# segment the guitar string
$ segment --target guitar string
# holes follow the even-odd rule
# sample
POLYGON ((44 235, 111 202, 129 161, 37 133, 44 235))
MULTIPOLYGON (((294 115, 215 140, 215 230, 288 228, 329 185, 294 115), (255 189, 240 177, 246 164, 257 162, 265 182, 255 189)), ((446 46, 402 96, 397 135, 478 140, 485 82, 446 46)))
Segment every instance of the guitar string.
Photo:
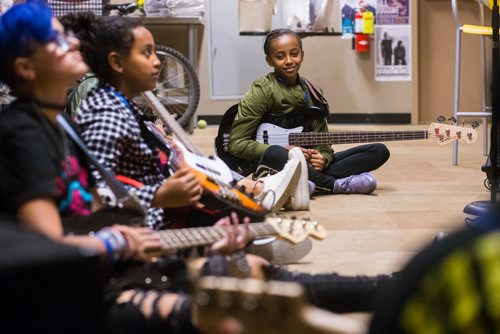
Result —
MULTIPOLYGON (((166 249, 177 249, 213 243, 226 235, 225 227, 215 227, 211 226, 209 227, 202 227, 160 231, 156 232, 167 245, 166 249)), ((253 238, 266 235, 279 234, 278 230, 271 224, 267 223, 252 223, 249 227, 249 237, 253 239, 253 238)), ((287 223, 296 226, 300 226, 297 221, 291 221, 287 223)), ((237 226, 240 230, 245 227, 241 224, 237 226)), ((303 227, 304 232, 309 230, 303 227)))
POLYGON ((382 138, 387 140, 392 139, 396 140, 400 138, 426 138, 428 133, 390 133, 392 134, 382 133, 367 134, 359 133, 347 133, 339 135, 327 133, 323 134, 311 134, 307 133, 274 134, 265 135, 261 135, 255 136, 259 139, 269 138, 270 139, 287 139, 300 141, 301 140, 315 140, 322 141, 335 139, 336 140, 360 140, 376 138, 382 138))
MULTIPOLYGON (((183 142, 190 142, 184 137, 183 130, 181 131, 180 125, 176 122, 170 122, 166 116, 162 115, 155 103, 147 96, 150 94, 145 93, 145 97, 154 105, 153 111, 154 110, 160 120, 163 124, 167 123, 171 131, 177 134, 177 136, 182 142, 182 138, 184 138, 183 142)), ((230 197, 235 201, 236 197, 232 191, 233 187, 221 182, 218 178, 215 173, 211 172, 209 168, 207 172, 203 172, 208 176, 215 182, 221 191, 223 196, 230 197), (230 189, 230 191, 227 190, 230 189)), ((190 149, 193 154, 201 155, 201 152, 193 145, 188 145, 192 149, 190 149)))
POLYGON ((439 138, 439 135, 436 134, 427 130, 419 131, 378 132, 362 133, 364 132, 322 133, 310 133, 306 132, 302 133, 275 134, 261 135, 256 136, 256 140, 264 141, 264 139, 271 139, 275 142, 280 141, 284 143, 301 142, 309 142, 323 144, 329 144, 333 140, 335 140, 334 144, 381 140, 388 141, 408 140, 413 139, 423 139, 434 138, 442 140, 453 140, 457 139, 472 140, 467 134, 463 135, 462 134, 450 133, 450 135, 442 134, 443 138, 439 138))
MULTIPOLYGON (((430 131, 426 130, 425 131, 413 132, 406 132, 402 131, 396 132, 372 132, 368 133, 358 132, 352 132, 334 133, 330 132, 320 133, 312 133, 308 132, 300 133, 273 134, 261 135, 255 136, 258 138, 267 138, 278 139, 282 138, 286 139, 292 137, 309 139, 310 138, 320 138, 320 139, 325 137, 330 138, 341 139, 362 138, 387 138, 385 139, 395 138, 396 139, 401 137, 408 138, 426 138, 430 136, 437 136, 430 131)), ((455 133, 450 133, 449 137, 446 134, 442 135, 451 138, 458 138, 463 136, 455 133)))
MULTIPOLYGON (((191 144, 184 135, 182 130, 180 126, 176 121, 172 122, 169 121, 166 116, 164 118, 155 102, 150 95, 155 95, 151 92, 145 92, 143 95, 152 105, 154 111, 164 124, 167 123, 171 131, 176 133, 178 138, 180 139, 184 138, 184 142, 188 142, 191 144)), ((219 188, 222 196, 227 199, 231 199, 232 202, 239 201, 241 204, 241 201, 234 193, 235 188, 218 179, 217 175, 209 169, 205 173, 219 188)), ((191 152, 198 155, 202 156, 201 152, 193 145, 186 145, 191 148, 191 152)), ((129 102, 125 100, 124 102, 126 106, 130 108, 129 102)), ((114 92, 119 98, 121 94, 114 92)))
MULTIPOLYGON (((215 173, 210 170, 216 168, 208 168, 203 172, 218 186, 222 196, 226 198, 230 198, 233 202, 236 201, 240 201, 238 197, 234 193, 235 188, 233 186, 221 181, 215 173)), ((163 123, 167 122, 172 132, 180 132, 176 125, 174 125, 167 121, 160 112, 157 111, 156 113, 163 123)), ((198 155, 201 153, 195 152, 191 152, 198 155)))

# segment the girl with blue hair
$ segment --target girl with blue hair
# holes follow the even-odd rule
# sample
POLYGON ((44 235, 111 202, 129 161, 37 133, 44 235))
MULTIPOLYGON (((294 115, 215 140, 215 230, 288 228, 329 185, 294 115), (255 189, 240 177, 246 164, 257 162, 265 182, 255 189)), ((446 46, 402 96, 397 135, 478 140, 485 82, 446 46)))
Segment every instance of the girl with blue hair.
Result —
MULTIPOLYGON (((80 41, 65 31, 59 21, 52 17, 51 10, 43 0, 31 0, 14 6, 0 17, 0 81, 9 85, 16 99, 0 116, 0 202, 0 212, 15 215, 25 228, 70 245, 91 249, 103 254, 110 263, 129 260, 143 261, 147 259, 146 251, 160 248, 160 238, 148 228, 114 225, 100 230, 93 236, 63 236, 62 216, 81 216, 90 213, 92 196, 90 190, 91 186, 87 164, 71 141, 59 127, 55 118, 64 111, 68 88, 88 70, 79 51, 80 41)), ((166 331, 187 333, 196 332, 191 322, 189 304, 177 294, 165 292, 156 294, 143 294, 140 305, 150 309, 155 302, 155 314, 143 309, 139 310, 138 331, 145 332, 150 323, 153 328, 161 328, 166 331)), ((212 245, 213 250, 229 252, 246 242, 245 231, 238 235, 237 230, 227 227, 227 237, 212 245)), ((113 312, 123 314, 120 310, 120 293, 106 295, 106 302, 116 307, 108 309, 108 315, 112 316, 113 312)), ((237 224, 237 217, 221 219, 221 225, 237 224)), ((118 322, 128 320, 121 317, 118 322)), ((135 307, 126 304, 124 308, 135 307)))
POLYGON ((9 85, 16 100, 0 116, 0 169, 3 176, 0 182, 0 211, 16 215, 25 227, 66 243, 94 249, 115 259, 146 258, 144 251, 149 248, 159 246, 159 241, 148 228, 136 229, 124 226, 116 226, 103 229, 94 236, 63 236, 62 216, 78 216, 90 214, 92 197, 86 163, 79 155, 69 140, 57 126, 56 118, 65 106, 67 88, 88 69, 79 51, 79 40, 66 33, 60 23, 52 17, 50 9, 44 1, 33 0, 14 6, 0 17, 0 80, 9 85))

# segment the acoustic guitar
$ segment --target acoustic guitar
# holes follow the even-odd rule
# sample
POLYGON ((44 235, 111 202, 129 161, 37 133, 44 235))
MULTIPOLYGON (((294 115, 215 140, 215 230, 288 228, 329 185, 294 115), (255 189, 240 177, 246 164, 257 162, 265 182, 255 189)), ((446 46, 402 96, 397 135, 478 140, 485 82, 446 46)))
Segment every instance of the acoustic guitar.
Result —
POLYGON ((242 189, 235 186, 233 172, 222 160, 216 157, 206 158, 196 146, 192 143, 187 134, 163 105, 151 91, 147 91, 142 94, 153 111, 161 120, 166 127, 170 129, 178 140, 170 139, 164 136, 152 122, 145 122, 148 130, 156 140, 158 147, 168 155, 169 168, 173 171, 183 166, 188 166, 196 176, 203 188, 204 192, 201 202, 209 209, 222 213, 236 212, 241 216, 247 216, 253 221, 258 220, 262 220, 268 212, 253 197, 242 189))
POLYGON ((306 334, 359 334, 366 333, 367 329, 365 324, 355 319, 329 312, 311 305, 306 300, 302 286, 294 282, 265 281, 254 279, 240 279, 228 277, 209 277, 201 277, 196 283, 194 298, 194 314, 199 324, 203 326, 218 323, 226 317, 234 317, 242 323, 248 333, 268 334, 283 333, 306 334))

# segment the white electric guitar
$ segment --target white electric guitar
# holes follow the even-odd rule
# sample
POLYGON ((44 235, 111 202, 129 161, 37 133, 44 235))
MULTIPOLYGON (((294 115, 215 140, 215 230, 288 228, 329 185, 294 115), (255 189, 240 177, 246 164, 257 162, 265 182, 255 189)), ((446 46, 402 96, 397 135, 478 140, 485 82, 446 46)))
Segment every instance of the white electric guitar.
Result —
MULTIPOLYGON (((262 123, 257 129, 254 139, 259 142, 272 145, 306 147, 320 145, 328 145, 393 141, 422 140, 429 139, 441 144, 448 144, 456 140, 460 140, 466 143, 473 143, 478 139, 477 131, 473 128, 468 128, 442 123, 431 123, 427 130, 406 130, 384 131, 345 131, 323 132, 303 132, 304 126, 299 126, 291 128, 284 128, 271 123, 262 123)), ((229 143, 229 129, 225 128, 219 130, 219 134, 216 141, 216 150, 219 157, 223 159, 225 163, 233 169, 238 170, 239 173, 246 176, 253 172, 257 166, 255 162, 237 157, 231 154, 228 149, 229 143)))
POLYGON ((161 119, 164 124, 176 135, 177 139, 164 136, 154 124, 150 122, 145 122, 146 128, 155 139, 160 149, 169 155, 168 166, 171 172, 173 172, 181 167, 189 167, 200 183, 203 189, 203 195, 201 201, 208 209, 213 210, 220 213, 234 211, 244 216, 248 216, 253 221, 263 219, 268 211, 259 204, 252 195, 237 187, 233 183, 234 177, 233 172, 220 158, 216 157, 206 158, 189 139, 187 135, 174 118, 165 108, 152 92, 148 91, 143 93, 144 98, 153 110, 161 119))
POLYGON ((430 139, 440 144, 447 144, 457 140, 461 140, 467 143, 474 143, 477 138, 477 134, 476 129, 438 123, 432 123, 427 130, 407 130, 385 131, 346 131, 324 132, 303 132, 304 128, 303 126, 290 129, 283 128, 273 124, 267 123, 263 123, 258 127, 255 138, 259 142, 272 145, 288 146, 292 145, 301 147, 328 144, 326 145, 375 142, 417 140, 430 139))

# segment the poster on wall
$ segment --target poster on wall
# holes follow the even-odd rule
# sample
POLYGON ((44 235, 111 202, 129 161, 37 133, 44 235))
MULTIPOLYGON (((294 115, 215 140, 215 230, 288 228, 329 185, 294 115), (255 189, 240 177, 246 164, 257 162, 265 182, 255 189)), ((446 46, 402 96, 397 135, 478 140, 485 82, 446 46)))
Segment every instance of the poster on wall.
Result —
POLYGON ((377 5, 376 20, 377 24, 382 25, 396 25, 409 24, 410 11, 409 6, 409 0, 377 0, 377 5))
POLYGON ((375 81, 411 81, 411 30, 409 25, 389 25, 383 26, 377 25, 375 32, 376 59, 375 64, 375 81))
POLYGON ((376 16, 376 12, 377 0, 341 0, 340 3, 341 25, 342 32, 343 34, 341 38, 344 39, 349 39, 353 37, 354 31, 355 13, 363 6, 364 10, 372 12, 374 15, 374 19, 376 16))

